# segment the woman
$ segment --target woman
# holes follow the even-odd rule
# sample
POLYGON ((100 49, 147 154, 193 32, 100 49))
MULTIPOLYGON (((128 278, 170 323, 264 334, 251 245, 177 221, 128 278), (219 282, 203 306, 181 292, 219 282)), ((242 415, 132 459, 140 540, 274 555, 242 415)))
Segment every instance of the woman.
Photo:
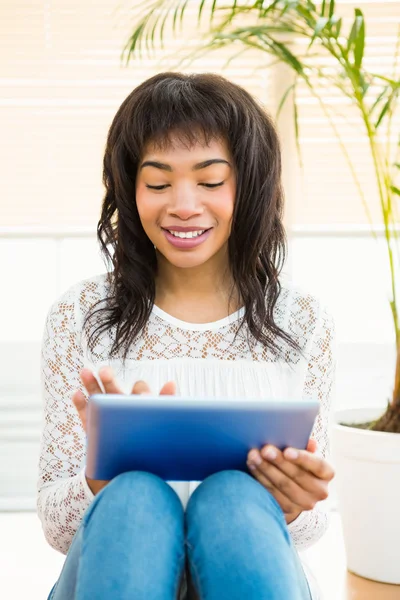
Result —
POLYGON ((285 234, 282 223, 281 153, 278 138, 269 116, 245 90, 217 75, 162 73, 142 83, 125 99, 112 122, 105 149, 103 179, 106 190, 97 235, 113 271, 78 282, 57 299, 48 313, 42 347, 42 382, 45 401, 45 417, 40 466, 38 509, 48 543, 68 556, 59 579, 49 596, 53 600, 106 598, 160 600, 186 597, 239 599, 302 600, 318 597, 309 574, 307 580, 297 553, 321 537, 328 523, 323 504, 334 471, 326 460, 328 419, 334 368, 333 321, 315 297, 279 280, 285 257, 285 234), (249 472, 223 471, 200 482, 165 482, 150 473, 128 472, 108 482, 89 480, 85 475, 85 421, 87 396, 97 392, 147 393, 151 390, 166 394, 260 398, 319 398, 320 410, 307 450, 264 448, 248 452, 249 472))

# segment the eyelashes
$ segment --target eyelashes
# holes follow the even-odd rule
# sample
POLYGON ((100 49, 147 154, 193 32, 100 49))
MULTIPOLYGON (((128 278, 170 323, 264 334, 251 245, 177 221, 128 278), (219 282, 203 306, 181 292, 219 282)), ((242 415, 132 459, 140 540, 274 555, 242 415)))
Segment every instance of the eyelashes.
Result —
POLYGON ((224 182, 223 181, 215 184, 200 184, 203 185, 208 188, 216 188, 222 186, 224 182))
MULTIPOLYGON (((153 186, 146 184, 146 188, 158 191, 161 191, 169 187, 169 184, 158 186, 153 186)), ((213 189, 219 187, 223 185, 224 181, 214 184, 209 184, 203 183, 205 184, 199 184, 209 189, 213 189)))

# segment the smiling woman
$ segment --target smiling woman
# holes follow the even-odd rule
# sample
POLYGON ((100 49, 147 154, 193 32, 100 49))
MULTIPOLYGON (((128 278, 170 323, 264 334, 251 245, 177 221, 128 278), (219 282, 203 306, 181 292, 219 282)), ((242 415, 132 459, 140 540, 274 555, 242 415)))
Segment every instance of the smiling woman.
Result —
MULTIPOLYGON (((221 273, 228 263, 228 242, 230 235, 236 190, 236 180, 229 149, 225 140, 211 140, 209 144, 197 142, 188 147, 175 137, 168 150, 163 152, 163 163, 153 159, 157 157, 157 148, 149 144, 145 151, 136 182, 136 202, 141 223, 148 237, 168 263, 177 267, 191 269, 192 277, 199 277, 193 269, 209 262, 216 274, 221 273), (197 252, 181 252, 195 249, 197 252)), ((185 273, 186 282, 189 273, 185 273)))
POLYGON ((63 571, 50 596, 54 600, 115 599, 172 600, 178 598, 304 600, 319 598, 310 573, 306 576, 297 552, 318 540, 327 528, 327 512, 323 505, 334 472, 327 461, 328 427, 334 369, 334 326, 331 318, 318 299, 279 279, 287 248, 282 219, 281 155, 278 138, 271 119, 245 90, 219 76, 161 73, 138 86, 123 102, 110 127, 104 159, 103 181, 106 189, 97 234, 105 257, 114 269, 71 286, 49 309, 42 345, 42 386, 45 408, 38 490, 38 510, 49 544, 68 555, 63 571), (221 471, 202 481, 166 482, 149 472, 129 471, 109 481, 90 480, 85 471, 87 398, 96 393, 150 393, 153 389, 164 395, 180 394, 184 397, 256 399, 279 401, 317 399, 321 405, 307 448, 278 449, 267 443, 261 448, 248 448, 246 471, 221 471))
POLYGON ((198 314, 196 295, 201 279, 201 305, 209 304, 214 307, 215 315, 209 308, 203 316, 211 321, 245 306, 245 320, 252 338, 279 352, 279 338, 294 349, 300 350, 294 338, 276 324, 273 312, 280 290, 279 274, 286 256, 286 237, 282 222, 283 194, 281 183, 281 159, 279 139, 271 119, 251 95, 242 88, 215 74, 185 75, 178 73, 161 73, 142 83, 122 103, 110 127, 104 159, 103 180, 107 190, 97 232, 104 252, 114 268, 107 305, 87 315, 86 326, 101 314, 103 319, 90 334, 90 344, 94 344, 99 333, 118 324, 118 331, 111 352, 118 355, 122 348, 124 357, 148 320, 153 304, 172 307, 180 296, 179 314, 190 320, 198 314), (209 230, 194 241, 176 241, 172 229, 193 227, 209 230), (112 259, 108 247, 115 249, 112 259))

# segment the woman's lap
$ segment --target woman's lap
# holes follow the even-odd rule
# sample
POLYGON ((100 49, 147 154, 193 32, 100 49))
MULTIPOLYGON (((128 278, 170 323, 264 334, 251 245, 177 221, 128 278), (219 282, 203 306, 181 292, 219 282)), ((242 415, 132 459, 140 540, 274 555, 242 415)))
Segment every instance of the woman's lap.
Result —
POLYGON ((190 574, 189 589, 193 587, 210 600, 223 597, 257 599, 267 597, 272 600, 289 597, 294 600, 309 600, 310 595, 306 578, 296 551, 291 541, 281 509, 271 495, 249 475, 236 471, 226 471, 207 478, 192 494, 185 513, 178 497, 172 488, 157 477, 146 473, 134 472, 117 477, 97 495, 88 509, 72 542, 61 574, 47 600, 85 600, 91 597, 101 598, 116 597, 122 600, 129 597, 163 600, 177 598, 186 560, 190 574), (97 583, 91 579, 93 572, 97 572, 97 583))
POLYGON ((186 512, 186 545, 193 580, 197 589, 210 600, 220 597, 214 590, 223 590, 228 580, 231 591, 226 597, 267 598, 272 600, 289 597, 293 600, 308 600, 310 595, 306 578, 296 551, 291 540, 281 508, 269 492, 252 477, 240 471, 225 471, 207 478, 195 491, 189 501, 186 512), (243 594, 232 595, 243 586, 243 594), (265 590, 265 595, 260 594, 260 590, 265 590), (270 591, 271 583, 274 589, 270 591))
POLYGON ((53 592, 52 600, 67 600, 77 598, 84 600, 108 598, 142 597, 142 590, 149 590, 148 598, 154 597, 171 596, 178 589, 180 576, 185 561, 184 544, 184 512, 181 502, 172 488, 156 476, 141 472, 130 472, 116 477, 96 496, 84 514, 81 525, 73 540, 60 577, 53 592))

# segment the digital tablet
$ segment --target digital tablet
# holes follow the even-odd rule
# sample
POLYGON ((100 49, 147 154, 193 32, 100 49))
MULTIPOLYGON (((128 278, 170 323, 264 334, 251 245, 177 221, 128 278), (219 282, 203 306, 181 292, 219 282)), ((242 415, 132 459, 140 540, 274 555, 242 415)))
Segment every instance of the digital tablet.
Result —
POLYGON ((208 476, 221 470, 234 469, 248 472, 246 461, 249 450, 270 443, 281 449, 290 446, 301 449, 306 448, 319 407, 318 401, 287 401, 187 398, 180 396, 156 396, 109 394, 96 394, 89 397, 87 427, 87 455, 86 476, 93 479, 110 480, 123 472, 135 470, 150 472, 168 481, 201 481, 208 476))

